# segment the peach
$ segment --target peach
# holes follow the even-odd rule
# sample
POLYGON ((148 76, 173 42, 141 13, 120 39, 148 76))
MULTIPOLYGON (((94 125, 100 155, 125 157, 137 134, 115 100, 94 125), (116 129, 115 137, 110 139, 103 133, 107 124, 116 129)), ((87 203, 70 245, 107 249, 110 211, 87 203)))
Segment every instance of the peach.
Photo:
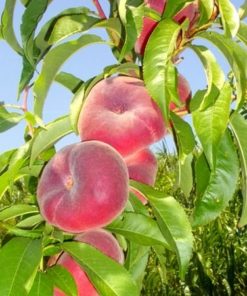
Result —
POLYGON ((128 198, 128 172, 127 167, 122 157, 114 148, 107 144, 97 141, 88 141, 67 146, 58 152, 49 162, 46 166, 39 181, 37 192, 38 201, 41 213, 45 220, 51 224, 65 231, 76 233, 107 225, 123 211, 128 198))
MULTIPOLYGON (((125 158, 129 173, 129 178, 134 180, 148 185, 153 186, 155 182, 157 171, 157 161, 155 156, 151 151, 151 150, 147 148, 140 151, 125 158)), ((132 188, 131 189, 131 190, 140 200, 143 204, 146 204, 147 200, 146 200, 145 196, 138 191, 132 188)))
POLYGON ((183 105, 183 106, 178 109, 177 108, 175 103, 171 102, 169 106, 171 111, 187 111, 188 109, 187 104, 188 106, 189 101, 191 98, 191 91, 189 83, 185 77, 181 74, 178 74, 178 95, 180 100, 183 105))
MULTIPOLYGON (((121 264, 123 264, 124 260, 124 256, 123 252, 114 236, 109 232, 105 230, 101 229, 96 229, 80 234, 74 238, 76 240, 89 244, 94 247, 101 251, 106 255, 121 264)), ((67 253, 63 253, 58 260, 57 264, 62 266, 68 270, 74 278, 77 288, 78 292, 78 296, 97 296, 99 295, 93 285, 90 281, 86 274, 78 263, 67 253)), ((66 296, 63 292, 55 287, 54 296, 66 296)))
POLYGON ((98 140, 110 144, 124 156, 131 154, 157 141, 163 137, 165 133, 165 128, 162 114, 156 103, 152 100, 147 91, 142 80, 133 77, 120 76, 103 79, 92 88, 83 106, 79 117, 78 128, 81 140, 98 140))
MULTIPOLYGON (((158 24, 156 21, 148 17, 144 17, 143 20, 143 26, 140 34, 137 39, 135 46, 135 52, 141 55, 143 55, 148 40, 151 34, 155 28, 158 24)), ((189 25, 188 34, 193 27, 198 19, 199 15, 199 5, 197 0, 194 0, 196 1, 190 3, 185 7, 180 10, 173 18, 174 21, 180 24, 187 18, 188 19, 190 24, 189 25)), ((159 13, 162 14, 162 13, 165 8, 167 1, 165 0, 159 1, 151 0, 147 0, 145 1, 146 5, 155 10, 159 13)))

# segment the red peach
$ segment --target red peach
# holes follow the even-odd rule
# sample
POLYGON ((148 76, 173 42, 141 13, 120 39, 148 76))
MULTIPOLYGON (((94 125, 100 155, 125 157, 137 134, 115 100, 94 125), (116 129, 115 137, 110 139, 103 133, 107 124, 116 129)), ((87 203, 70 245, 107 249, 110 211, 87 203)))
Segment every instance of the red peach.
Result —
MULTIPOLYGON (((157 161, 154 154, 152 153, 150 149, 146 148, 146 149, 140 151, 125 158, 126 163, 128 168, 129 174, 130 179, 152 186, 154 185, 156 177, 157 171, 157 161)), ((147 201, 145 197, 145 196, 138 191, 132 188, 131 189, 131 190, 141 201, 144 205, 147 201)))
POLYGON ((80 136, 82 140, 98 140, 110 144, 124 156, 131 154, 157 141, 163 137, 165 133, 165 128, 162 114, 156 103, 152 100, 147 91, 142 80, 133 77, 119 76, 109 78, 102 80, 93 87, 85 101, 81 111, 78 123, 78 128, 80 136))
POLYGON ((49 161, 44 170, 38 185, 37 195, 41 213, 45 220, 51 224, 65 231, 76 233, 107 225, 123 211, 128 198, 128 173, 126 165, 120 154, 113 148, 109 145, 98 141, 90 141, 69 145, 61 150, 49 161))
MULTIPOLYGON (((96 248, 109 257, 123 265, 124 259, 124 255, 122 250, 114 236, 109 232, 105 230, 101 229, 96 229, 77 235, 74 239, 82 242, 87 243, 96 248)), ((63 253, 57 262, 57 264, 62 266, 68 270, 71 274, 75 280, 78 292, 78 296, 99 296, 99 295, 93 285, 90 281, 86 274, 78 263, 67 253, 63 253)), ((54 296, 66 296, 63 292, 55 287, 54 296)))
MULTIPOLYGON (((188 81, 183 75, 179 74, 178 77, 178 87, 177 85, 178 91, 178 95, 180 100, 183 105, 183 106, 178 109, 180 111, 184 111, 188 110, 187 106, 186 106, 191 98, 191 91, 190 86, 188 81)), ((170 110, 175 111, 177 108, 175 103, 171 102, 169 106, 170 108, 170 110)))

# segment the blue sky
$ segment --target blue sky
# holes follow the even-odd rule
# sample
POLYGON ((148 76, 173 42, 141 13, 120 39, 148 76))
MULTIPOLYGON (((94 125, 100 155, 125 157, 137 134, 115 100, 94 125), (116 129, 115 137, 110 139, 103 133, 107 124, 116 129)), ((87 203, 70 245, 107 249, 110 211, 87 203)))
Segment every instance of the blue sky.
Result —
MULTIPOLYGON (((116 63, 109 47, 105 45, 95 45, 86 48, 78 52, 64 64, 62 70, 69 72, 85 80, 102 72, 103 68, 108 65, 116 63)), ((10 104, 17 104, 16 97, 18 85, 22 64, 21 57, 16 54, 4 41, 0 40, 0 101, 10 104)), ((44 112, 44 122, 47 123, 69 112, 69 106, 72 96, 70 92, 63 87, 56 83, 53 83, 46 100, 44 112)), ((197 57, 189 50, 185 50, 183 54, 184 60, 178 67, 179 71, 189 80, 193 92, 201 88, 204 88, 206 83, 203 69, 197 57)), ((24 143, 23 136, 25 125, 24 121, 17 126, 3 133, 0 133, 0 153, 9 149, 17 147, 24 143)), ((86 6, 94 10, 92 0, 53 0, 39 26, 39 27, 52 17, 68 7, 86 6)), ((15 30, 18 38, 20 41, 19 28, 21 21, 21 16, 24 10, 19 0, 17 0, 17 4, 15 14, 15 30)), ((58 142, 57 147, 58 149, 68 144, 79 141, 78 136, 70 135, 58 142)), ((224 70, 228 71, 228 65, 222 56, 216 50, 212 48, 224 70)), ((108 11, 108 0, 102 0, 101 2, 104 9, 108 11)), ((233 4, 238 7, 242 4, 243 0, 232 0, 233 4)), ((32 93, 29 96, 29 104, 30 112, 32 109, 32 93)), ((0 12, 2 12, 5 1, 0 1, 0 12)), ((105 36, 103 30, 98 30, 99 34, 105 36)), ((168 137, 168 142, 172 141, 168 137)))

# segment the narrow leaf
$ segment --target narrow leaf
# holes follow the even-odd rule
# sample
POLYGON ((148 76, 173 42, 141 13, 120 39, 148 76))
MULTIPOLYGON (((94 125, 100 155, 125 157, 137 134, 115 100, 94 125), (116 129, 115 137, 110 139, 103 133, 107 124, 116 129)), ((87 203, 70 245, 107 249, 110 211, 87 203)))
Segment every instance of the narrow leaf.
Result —
POLYGON ((166 101, 166 82, 167 78, 166 71, 166 67, 170 60, 176 45, 176 41, 181 27, 169 19, 165 19, 161 20, 154 30, 149 39, 145 49, 144 55, 143 70, 144 80, 148 90, 153 99, 157 102, 165 118, 167 118, 167 107, 168 103, 166 101))
POLYGON ((0 106, 0 133, 5 131, 15 126, 16 125, 24 118, 22 114, 14 112, 8 112, 1 104, 0 106))
POLYGON ((39 154, 47 149, 57 142, 60 139, 66 135, 72 132, 72 129, 68 115, 63 117, 59 118, 52 122, 47 125, 45 130, 42 129, 33 139, 32 143, 30 160, 30 164, 33 164, 34 160, 39 156, 39 154))
POLYGON ((28 294, 28 296, 52 296, 53 294, 53 281, 49 276, 48 278, 47 274, 39 271, 40 272, 37 272, 34 282, 30 291, 28 294))
POLYGON ((242 103, 245 99, 247 88, 246 82, 247 80, 247 53, 245 49, 241 45, 230 39, 216 32, 204 32, 196 35, 207 40, 213 43, 224 55, 228 61, 232 69, 236 79, 237 97, 236 106, 238 107, 240 103, 242 103))
POLYGON ((67 242, 62 245, 63 250, 69 253, 83 268, 86 272, 92 282, 101 296, 129 296, 131 291, 131 296, 138 296, 139 292, 137 287, 135 283, 126 269, 116 262, 103 254, 101 252, 87 244, 76 242, 67 242))
POLYGON ((243 22, 241 22, 240 25, 237 35, 237 36, 241 41, 247 45, 247 24, 243 22))
POLYGON ((164 14, 165 17, 172 17, 186 5, 184 4, 186 4, 193 1, 194 0, 176 0, 175 2, 173 1, 167 1, 167 2, 164 14))
POLYGON ((24 52, 26 57, 28 61, 32 64, 34 63, 34 52, 33 54, 34 46, 34 34, 37 26, 40 20, 47 8, 49 1, 50 0, 42 0, 38 1, 34 0, 31 0, 28 4, 26 9, 22 17, 22 21, 20 29, 21 31, 22 40, 24 52))
POLYGON ((247 186, 246 182, 247 178, 247 139, 246 135, 247 127, 247 120, 244 119, 239 113, 235 112, 234 113, 230 119, 230 125, 235 139, 237 144, 238 150, 240 156, 241 166, 242 188, 243 204, 241 217, 239 223, 239 227, 244 227, 247 223, 247 186))
POLYGON ((224 87, 222 88, 219 96, 216 101, 214 105, 204 110, 198 109, 192 113, 193 122, 195 129, 203 147, 206 156, 211 168, 215 168, 216 154, 217 148, 220 141, 227 127, 228 121, 229 121, 230 107, 232 95, 232 91, 231 87, 229 83, 225 83, 224 87))
POLYGON ((226 36, 231 37, 235 37, 238 31, 240 23, 240 21, 238 13, 235 7, 231 2, 230 0, 218 0, 219 7, 220 13, 221 18, 225 33, 226 36))
POLYGON ((170 116, 172 120, 174 130, 175 130, 178 147, 179 157, 179 159, 183 162, 184 159, 192 152, 194 148, 196 143, 195 142, 194 135, 191 126, 185 121, 177 115, 171 111, 170 116))
POLYGON ((207 79, 207 91, 202 102, 200 107, 203 109, 209 107, 207 106, 213 105, 220 92, 221 88, 223 87, 225 80, 225 76, 218 62, 215 57, 209 49, 203 46, 199 46, 193 45, 191 47, 198 56, 203 64, 207 79))
POLYGON ((44 59, 43 66, 40 74, 35 82, 33 91, 35 95, 35 100, 34 111, 38 116, 42 117, 43 106, 49 89, 58 71, 68 58, 81 48, 95 43, 103 43, 104 41, 99 37, 95 35, 84 35, 76 40, 70 41, 59 45, 48 53, 44 59))
POLYGON ((76 93, 79 88, 80 88, 83 83, 83 81, 79 78, 70 73, 65 72, 61 72, 56 75, 55 80, 57 82, 69 89, 72 93, 76 93))
POLYGON ((232 198, 235 191, 239 175, 239 166, 238 157, 235 146, 229 133, 227 129, 218 147, 216 157, 216 162, 215 169, 211 173, 208 185, 204 193, 196 202, 193 214, 193 219, 192 224, 194 227, 204 225, 210 222, 220 215, 222 211, 226 208, 230 199, 232 198))
POLYGON ((39 212, 37 207, 35 206, 24 204, 19 204, 17 205, 13 205, 0 211, 0 221, 4 221, 10 219, 20 216, 33 213, 37 213, 39 212))
POLYGON ((70 272, 66 269, 59 265, 57 265, 52 267, 47 270, 47 274, 52 280, 54 285, 62 291, 66 293, 67 296, 77 296, 77 289, 75 281, 70 272))
POLYGON ((0 294, 2 295, 11 296, 22 295, 24 296, 28 294, 28 290, 31 279, 35 272, 36 272, 42 256, 41 240, 33 240, 25 238, 13 238, 6 244, 0 249, 0 294))
POLYGON ((199 0, 200 18, 198 22, 198 26, 200 26, 208 22, 210 19, 213 13, 214 9, 214 0, 199 0))
POLYGON ((6 41, 17 53, 22 54, 23 51, 19 44, 15 35, 13 25, 14 11, 16 3, 16 0, 7 0, 5 1, 5 5, 1 18, 1 32, 2 38, 6 40, 6 41))
POLYGON ((133 213, 124 213, 121 218, 117 219, 106 227, 109 231, 122 235, 131 241, 133 241, 138 244, 143 245, 151 246, 156 244, 160 244, 164 245, 168 248, 168 244, 162 235, 157 224, 153 219, 141 214, 133 213))

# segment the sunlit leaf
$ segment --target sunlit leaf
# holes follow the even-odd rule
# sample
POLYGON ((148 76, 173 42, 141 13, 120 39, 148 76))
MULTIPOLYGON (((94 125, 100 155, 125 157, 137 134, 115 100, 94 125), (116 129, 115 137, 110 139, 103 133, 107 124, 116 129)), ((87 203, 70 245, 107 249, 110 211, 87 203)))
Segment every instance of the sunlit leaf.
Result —
POLYGON ((237 35, 237 36, 241 41, 247 45, 247 24, 243 22, 241 22, 240 25, 237 35))
POLYGON ((92 44, 99 43, 104 43, 104 41, 99 37, 95 35, 84 35, 77 40, 69 41, 58 46, 50 51, 49 52, 44 59, 43 66, 40 74, 35 82, 33 90, 35 95, 35 100, 34 111, 38 116, 42 117, 43 106, 49 89, 58 71, 61 67, 75 52, 84 47, 92 44))
POLYGON ((51 277, 47 276, 47 274, 42 272, 38 271, 35 278, 31 289, 29 293, 28 292, 28 296, 52 296, 53 294, 53 281, 51 277))
POLYGON ((28 61, 32 64, 34 63, 33 47, 34 45, 34 36, 35 30, 40 20, 47 8, 49 1, 50 0, 42 0, 38 1, 34 0, 31 0, 28 4, 26 9, 22 17, 22 21, 20 29, 21 29, 21 33, 24 52, 26 57, 28 61))
POLYGON ((202 38, 206 39, 214 44, 224 55, 228 61, 231 67, 236 78, 237 97, 236 106, 237 106, 245 100, 247 89, 246 80, 247 82, 247 53, 245 49, 240 45, 234 41, 216 32, 204 32, 197 35, 202 38))
POLYGON ((233 134, 237 144, 241 162, 241 170, 242 184, 241 191, 242 189, 243 203, 242 212, 241 217, 239 223, 239 227, 244 227, 247 223, 247 187, 246 183, 247 175, 247 139, 246 135, 247 127, 247 120, 244 119, 243 116, 236 112, 234 112, 230 119, 230 125, 233 132, 233 134))
POLYGON ((66 293, 66 295, 71 296, 77 296, 77 289, 75 281, 70 272, 66 269, 59 265, 55 265, 47 270, 47 274, 52 280, 54 285, 62 291, 66 293))
POLYGON ((171 17, 173 16, 184 7, 184 5, 188 3, 194 1, 192 0, 176 0, 175 2, 173 1, 167 1, 167 2, 164 14, 165 17, 171 17))
POLYGON ((116 220, 107 226, 107 229, 115 233, 122 235, 131 241, 133 241, 138 244, 143 245, 151 246, 156 244, 160 244, 164 245, 168 248, 168 244, 162 235, 157 224, 153 219, 141 214, 133 213, 124 213, 121 218, 116 220))
POLYGON ((9 129, 13 127, 19 123, 24 117, 22 114, 15 112, 8 112, 1 104, 0 107, 0 133, 4 132, 9 129))
POLYGON ((37 135, 33 138, 32 145, 31 149, 30 164, 33 164, 34 160, 38 157, 40 153, 44 151, 48 148, 52 146, 54 144, 60 139, 66 135, 72 132, 72 129, 68 115, 57 119, 48 124, 45 129, 40 130, 37 135))
POLYGON ((83 268, 86 272, 93 284, 96 288, 100 295, 105 296, 129 296, 131 290, 131 295, 138 296, 139 294, 137 286, 134 281, 131 277, 127 270, 118 263, 108 257, 104 255, 99 251, 91 246, 87 244, 76 242, 67 242, 62 245, 62 249, 69 253, 83 268))
POLYGON ((230 0, 218 0, 220 14, 222 22, 226 36, 231 37, 235 37, 238 31, 240 23, 240 21, 238 13, 235 7, 231 2, 230 0))
POLYGON ((224 87, 222 88, 218 97, 214 105, 211 106, 206 109, 198 109, 192 113, 193 123, 196 131, 204 150, 206 156, 211 168, 215 168, 216 154, 217 149, 220 141, 227 127, 228 122, 230 113, 230 106, 232 98, 232 91, 231 87, 229 83, 225 83, 224 87))
POLYGON ((16 0, 7 0, 5 1, 5 5, 1 18, 1 31, 2 39, 3 37, 6 41, 17 53, 22 54, 23 51, 18 42, 13 28, 13 23, 14 11, 16 3, 16 0))
POLYGON ((192 254, 193 238, 191 226, 188 217, 185 212, 182 206, 171 196, 166 196, 163 192, 163 198, 161 192, 156 191, 148 190, 148 186, 131 180, 131 186, 137 189, 147 196, 152 207, 161 231, 167 241, 172 249, 176 252, 179 263, 180 269, 180 276, 183 280, 192 254))
POLYGON ((198 26, 200 26, 208 22, 210 19, 213 13, 214 9, 214 0, 199 0, 200 18, 198 22, 198 26))
POLYGON ((223 86, 225 81, 225 77, 224 73, 215 57, 209 49, 203 46, 199 46, 193 45, 191 47, 198 56, 203 64, 207 79, 207 91, 201 104, 200 108, 204 109, 211 105, 213 105, 221 90, 223 86))
POLYGON ((72 93, 76 93, 79 88, 80 88, 83 83, 83 81, 79 78, 70 73, 65 72, 61 72, 56 75, 55 80, 57 82, 69 89, 72 93))
POLYGON ((25 238, 13 238, 0 249, 0 294, 3 295, 13 296, 20 295, 28 295, 28 290, 30 287, 30 283, 35 272, 36 272, 42 256, 41 240, 33 240, 25 238))
POLYGON ((213 220, 220 215, 222 211, 226 208, 230 199, 232 198, 235 191, 239 175, 239 163, 236 148, 228 131, 226 131, 221 141, 218 146, 216 153, 216 158, 215 169, 211 173, 208 185, 205 191, 202 196, 197 198, 199 199, 196 202, 193 214, 193 220, 192 224, 194 227, 204 225, 208 223, 213 220))
POLYGON ((167 118, 167 108, 168 104, 166 101, 166 81, 169 77, 166 76, 167 65, 169 62, 176 45, 176 41, 181 27, 169 19, 165 19, 161 20, 154 30, 149 39, 146 46, 144 54, 143 70, 144 80, 148 90, 153 99, 157 102, 165 118, 167 118))
POLYGON ((16 204, 18 205, 13 205, 0 211, 0 220, 3 221, 14 218, 20 216, 33 213, 38 213, 38 208, 35 206, 24 204, 16 204))

